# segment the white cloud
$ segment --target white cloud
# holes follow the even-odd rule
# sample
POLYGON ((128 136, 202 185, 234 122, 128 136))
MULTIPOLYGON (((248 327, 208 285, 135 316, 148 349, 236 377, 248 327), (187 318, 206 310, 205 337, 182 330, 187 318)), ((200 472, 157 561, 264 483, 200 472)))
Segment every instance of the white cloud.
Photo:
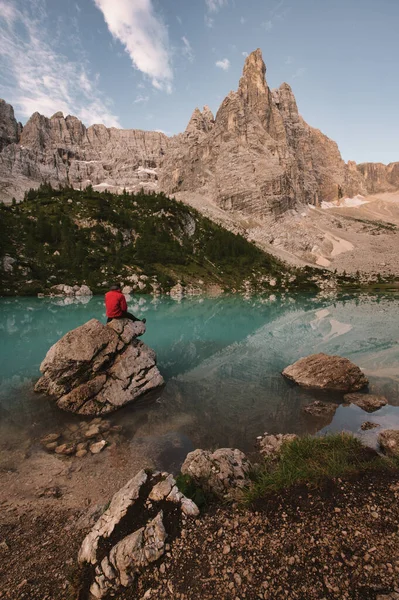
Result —
POLYGON ((11 0, 0 0, 0 73, 0 94, 13 104, 17 113, 24 117, 29 117, 36 111, 48 116, 58 111, 68 114, 75 114, 87 124, 100 123, 110 126, 120 127, 118 119, 109 109, 110 101, 102 95, 98 87, 98 76, 91 77, 90 70, 84 59, 74 61, 59 53, 51 44, 53 39, 45 24, 46 17, 44 0, 38 0, 30 4, 26 4, 22 10, 17 10, 11 0))
POLYGON ((292 78, 296 78, 301 77, 306 73, 307 69, 305 67, 301 67, 296 70, 297 71, 293 74, 292 78))
POLYGON ((184 45, 183 46, 182 52, 185 57, 191 62, 195 61, 194 60, 194 54, 190 43, 188 39, 184 36, 183 35, 182 40, 184 45))
POLYGON ((155 129, 155 132, 164 134, 164 135, 168 136, 172 135, 171 132, 168 132, 161 129, 155 129))
POLYGON ((75 2, 75 7, 78 13, 81 13, 82 10, 80 6, 76 3, 75 2))
POLYGON ((285 61, 285 64, 288 65, 292 64, 293 60, 291 56, 288 56, 285 61))
POLYGON ((182 20, 180 16, 176 16, 176 18, 179 24, 182 25, 182 20))
POLYGON ((222 69, 226 71, 230 68, 230 61, 226 58, 223 59, 218 61, 215 64, 217 67, 222 69))
POLYGON ((272 29, 273 25, 272 21, 270 20, 262 23, 262 27, 267 31, 269 32, 272 29))
POLYGON ((247 57, 249 56, 248 52, 244 51, 240 54, 242 54, 242 56, 247 57))
POLYGON ((205 25, 209 28, 213 28, 214 23, 214 19, 207 15, 205 15, 205 25))
POLYGON ((210 12, 218 12, 222 7, 227 5, 228 4, 228 0, 205 0, 206 4, 207 7, 210 12))
POLYGON ((135 68, 139 70, 150 78, 154 87, 170 92, 173 76, 167 28, 154 11, 152 0, 93 0, 103 15, 111 35, 122 43, 135 68))
POLYGON ((148 102, 149 98, 149 96, 138 95, 134 101, 135 104, 141 103, 145 103, 148 102))

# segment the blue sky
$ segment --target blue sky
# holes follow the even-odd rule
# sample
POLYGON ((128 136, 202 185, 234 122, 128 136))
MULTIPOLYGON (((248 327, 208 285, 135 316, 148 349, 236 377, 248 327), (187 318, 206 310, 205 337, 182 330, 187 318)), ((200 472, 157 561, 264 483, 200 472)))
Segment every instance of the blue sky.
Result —
POLYGON ((109 126, 158 130, 171 134, 183 131, 195 107, 207 104, 214 112, 231 89, 236 89, 246 54, 260 46, 267 68, 267 80, 270 87, 278 87, 284 80, 292 86, 301 114, 309 124, 320 129, 338 143, 345 160, 385 162, 399 161, 399 34, 399 0, 0 0, 0 97, 13 104, 17 118, 24 122, 36 110, 48 116, 59 110, 76 115, 87 125, 102 122, 109 126))

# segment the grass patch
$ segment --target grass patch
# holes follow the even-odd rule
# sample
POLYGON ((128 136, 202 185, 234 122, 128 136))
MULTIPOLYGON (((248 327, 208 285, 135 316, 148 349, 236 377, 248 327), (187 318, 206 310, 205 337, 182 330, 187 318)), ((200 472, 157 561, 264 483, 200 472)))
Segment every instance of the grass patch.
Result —
POLYGON ((398 461, 379 456, 373 449, 364 446, 359 439, 347 433, 341 433, 318 437, 312 437, 308 436, 284 443, 278 458, 268 458, 253 474, 253 484, 245 493, 245 502, 250 503, 266 496, 300 484, 308 484, 317 487, 332 479, 349 476, 376 469, 398 469, 399 465, 398 461))

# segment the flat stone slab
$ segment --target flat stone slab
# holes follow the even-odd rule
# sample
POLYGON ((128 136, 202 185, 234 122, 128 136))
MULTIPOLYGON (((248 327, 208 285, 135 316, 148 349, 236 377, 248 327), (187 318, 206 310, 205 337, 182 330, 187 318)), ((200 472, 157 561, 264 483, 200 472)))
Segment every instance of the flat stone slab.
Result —
POLYGON ((300 359, 293 364, 285 368, 281 375, 305 388, 345 392, 359 391, 368 385, 368 381, 361 369, 347 359, 339 356, 333 356, 320 353, 300 359))
POLYGON ((378 395, 355 393, 351 394, 347 394, 343 397, 345 402, 354 404, 358 406, 367 412, 371 413, 379 409, 384 406, 388 403, 387 399, 383 396, 378 395))

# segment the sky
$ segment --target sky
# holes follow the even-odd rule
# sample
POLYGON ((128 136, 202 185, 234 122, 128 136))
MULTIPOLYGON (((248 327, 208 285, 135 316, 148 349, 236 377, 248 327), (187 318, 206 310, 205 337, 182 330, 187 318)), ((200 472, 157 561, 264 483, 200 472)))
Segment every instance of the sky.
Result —
POLYGON ((399 0, 0 0, 0 96, 14 106, 16 117, 24 123, 36 111, 48 116, 60 111, 78 116, 85 124, 102 123, 108 126, 163 131, 171 136, 184 130, 195 107, 209 106, 214 113, 230 90, 237 89, 246 55, 259 46, 267 67, 266 80, 272 89, 285 81, 290 84, 296 97, 300 113, 309 124, 320 129, 337 142, 345 160, 381 162, 386 163, 399 161, 399 0))

